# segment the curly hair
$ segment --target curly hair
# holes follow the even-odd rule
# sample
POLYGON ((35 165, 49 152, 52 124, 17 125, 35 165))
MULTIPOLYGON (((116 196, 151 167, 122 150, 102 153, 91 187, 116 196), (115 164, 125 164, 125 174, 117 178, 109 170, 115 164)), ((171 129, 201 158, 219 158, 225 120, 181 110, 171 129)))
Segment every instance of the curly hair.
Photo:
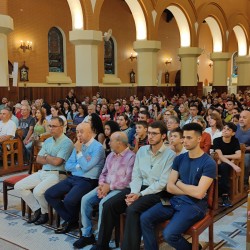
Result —
POLYGON ((90 114, 91 119, 90 120, 91 128, 94 133, 98 134, 102 133, 104 134, 103 124, 102 123, 101 119, 98 114, 94 113, 90 114))

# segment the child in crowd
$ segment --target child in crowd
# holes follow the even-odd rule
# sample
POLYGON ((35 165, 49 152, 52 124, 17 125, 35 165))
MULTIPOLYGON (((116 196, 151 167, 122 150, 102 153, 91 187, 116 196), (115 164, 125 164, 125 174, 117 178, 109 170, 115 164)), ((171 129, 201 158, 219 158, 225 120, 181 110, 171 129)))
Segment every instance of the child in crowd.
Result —
POLYGON ((232 122, 237 126, 239 123, 240 114, 235 114, 232 119, 231 122, 232 122))
POLYGON ((179 155, 183 153, 187 152, 187 151, 183 145, 183 130, 178 127, 170 132, 169 139, 170 148, 177 154, 175 155, 179 155))
POLYGON ((230 207, 232 206, 229 198, 229 194, 230 172, 232 168, 237 174, 241 171, 240 167, 235 164, 234 160, 241 158, 241 154, 240 145, 238 139, 234 137, 237 127, 234 123, 230 122, 225 124, 222 131, 222 137, 217 137, 219 138, 214 139, 214 149, 218 154, 219 158, 218 163, 218 174, 220 175, 219 184, 219 195, 222 199, 222 206, 226 207, 230 207))
POLYGON ((148 123, 145 121, 138 121, 136 124, 136 132, 135 136, 134 145, 135 145, 133 150, 134 154, 135 152, 136 154, 140 147, 148 144, 148 135, 147 137, 148 123))

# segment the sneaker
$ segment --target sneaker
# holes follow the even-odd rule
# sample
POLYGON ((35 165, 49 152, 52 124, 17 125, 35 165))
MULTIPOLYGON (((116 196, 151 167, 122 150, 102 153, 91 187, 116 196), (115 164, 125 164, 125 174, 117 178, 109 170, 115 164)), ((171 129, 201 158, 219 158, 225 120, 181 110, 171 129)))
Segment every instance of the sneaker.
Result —
POLYGON ((228 195, 222 195, 222 206, 225 207, 232 207, 232 205, 228 195))
POLYGON ((73 243, 73 246, 78 249, 80 249, 88 245, 92 245, 96 243, 96 241, 94 236, 93 234, 89 237, 83 237, 85 236, 80 237, 77 241, 73 243))

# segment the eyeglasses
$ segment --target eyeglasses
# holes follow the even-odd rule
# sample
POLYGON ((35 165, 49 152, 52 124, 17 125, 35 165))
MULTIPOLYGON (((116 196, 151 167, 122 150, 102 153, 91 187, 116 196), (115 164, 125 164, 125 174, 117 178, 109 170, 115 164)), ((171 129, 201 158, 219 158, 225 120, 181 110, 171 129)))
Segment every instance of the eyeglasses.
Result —
POLYGON ((62 127, 62 125, 48 125, 49 128, 53 128, 62 127))
POLYGON ((147 132, 147 135, 149 136, 156 137, 154 136, 158 135, 162 133, 152 132, 147 132))

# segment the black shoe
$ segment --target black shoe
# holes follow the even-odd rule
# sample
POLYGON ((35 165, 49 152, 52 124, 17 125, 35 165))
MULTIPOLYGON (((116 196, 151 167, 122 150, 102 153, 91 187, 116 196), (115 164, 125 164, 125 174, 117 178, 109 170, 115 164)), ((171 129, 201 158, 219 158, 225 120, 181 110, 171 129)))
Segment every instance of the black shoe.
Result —
POLYGON ((94 245, 94 247, 93 245, 91 249, 90 247, 90 250, 109 250, 113 248, 99 246, 98 245, 94 245))
POLYGON ((225 207, 232 207, 232 205, 228 195, 222 195, 222 206, 225 207))
POLYGON ((83 236, 79 238, 76 242, 74 242, 73 246, 78 249, 80 249, 88 245, 92 245, 96 243, 96 241, 94 236, 93 234, 89 237, 85 237, 83 236))
POLYGON ((47 223, 49 218, 48 215, 48 213, 44 213, 46 214, 41 214, 40 218, 33 224, 38 225, 39 225, 47 223))
POLYGON ((78 228, 79 225, 78 222, 67 222, 63 223, 60 227, 61 228, 56 229, 55 232, 57 234, 63 234, 67 233, 72 230, 78 228))
POLYGON ((33 217, 26 222, 28 223, 34 223, 35 222, 40 218, 41 214, 41 209, 39 209, 35 211, 33 217))

